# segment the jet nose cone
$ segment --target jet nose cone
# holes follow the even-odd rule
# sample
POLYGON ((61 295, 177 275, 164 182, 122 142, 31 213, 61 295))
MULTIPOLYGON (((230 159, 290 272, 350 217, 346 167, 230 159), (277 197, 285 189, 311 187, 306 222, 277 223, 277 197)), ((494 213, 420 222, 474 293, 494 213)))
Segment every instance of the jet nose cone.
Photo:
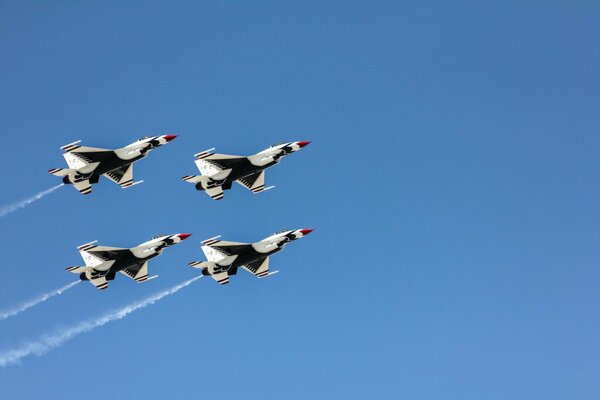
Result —
POLYGON ((177 137, 179 135, 175 135, 171 134, 172 135, 165 135, 163 136, 166 141, 169 142, 177 137))
POLYGON ((191 234, 183 233, 176 235, 181 239, 179 240, 184 240, 188 238, 188 237, 192 235, 191 234))
POLYGON ((299 141, 301 142, 297 142, 298 146, 301 148, 305 147, 306 146, 312 142, 309 141, 299 141))
POLYGON ((306 235, 312 232, 314 230, 309 228, 303 228, 305 229, 300 229, 299 232, 300 232, 304 235, 306 235))

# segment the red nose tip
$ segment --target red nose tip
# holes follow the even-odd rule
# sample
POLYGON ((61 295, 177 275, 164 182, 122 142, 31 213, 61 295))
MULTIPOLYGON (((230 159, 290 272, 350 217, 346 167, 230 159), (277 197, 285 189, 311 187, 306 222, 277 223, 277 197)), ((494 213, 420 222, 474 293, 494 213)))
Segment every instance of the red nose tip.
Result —
POLYGON ((299 141, 301 142, 297 142, 298 146, 301 148, 305 147, 306 146, 312 142, 309 141, 299 141))
POLYGON ((181 240, 185 240, 186 239, 190 236, 191 236, 191 234, 183 233, 177 235, 181 240))
POLYGON ((306 235, 312 232, 313 230, 314 229, 306 228, 304 229, 300 229, 299 231, 304 235, 306 235))
POLYGON ((165 135, 163 136, 166 141, 169 142, 177 137, 179 135, 165 135))

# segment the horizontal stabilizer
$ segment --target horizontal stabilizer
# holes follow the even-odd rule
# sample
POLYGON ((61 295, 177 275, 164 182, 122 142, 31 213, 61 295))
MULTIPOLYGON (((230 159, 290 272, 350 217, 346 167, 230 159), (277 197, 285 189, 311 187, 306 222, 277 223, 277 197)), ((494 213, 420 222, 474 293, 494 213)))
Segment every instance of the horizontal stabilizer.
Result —
POLYGON ((204 176, 194 175, 188 175, 181 178, 181 179, 189 183, 196 184, 204 180, 208 182, 208 178, 204 176))
POLYGON ((72 266, 66 268, 66 271, 76 274, 80 274, 87 271, 92 271, 93 269, 92 267, 88 266, 72 266))
POLYGON ((72 172, 76 172, 75 171, 74 169, 64 168, 53 168, 55 169, 51 169, 47 172, 55 176, 63 177, 68 175, 72 172))
POLYGON ((193 262, 188 263, 189 266, 194 268, 201 269, 212 267, 214 267, 216 263, 209 261, 198 262, 200 261, 195 261, 193 262))

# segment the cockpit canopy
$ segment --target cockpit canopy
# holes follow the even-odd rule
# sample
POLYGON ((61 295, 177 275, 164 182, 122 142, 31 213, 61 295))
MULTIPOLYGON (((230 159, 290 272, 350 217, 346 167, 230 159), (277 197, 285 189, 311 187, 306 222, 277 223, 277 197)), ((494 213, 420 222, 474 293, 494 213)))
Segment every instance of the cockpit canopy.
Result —
POLYGON ((151 239, 156 239, 161 238, 167 236, 166 234, 160 234, 155 236, 151 239))
POLYGON ((278 231, 273 234, 274 235, 282 234, 283 233, 291 231, 288 229, 284 230, 282 230, 278 231))
POLYGON ((138 141, 140 141, 151 138, 151 136, 146 136, 139 138, 138 141))
POLYGON ((269 147, 276 147, 287 143, 283 142, 280 142, 278 143, 273 144, 269 147))

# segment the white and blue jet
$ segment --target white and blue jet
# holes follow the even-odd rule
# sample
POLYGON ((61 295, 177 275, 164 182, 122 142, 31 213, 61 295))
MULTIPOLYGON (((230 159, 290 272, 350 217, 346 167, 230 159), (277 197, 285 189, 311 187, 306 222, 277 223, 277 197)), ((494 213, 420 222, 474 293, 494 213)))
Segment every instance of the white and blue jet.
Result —
POLYGON ((298 151, 311 142, 305 141, 298 141, 274 145, 256 154, 249 156, 240 156, 212 153, 213 148, 194 155, 195 163, 201 174, 184 176, 182 180, 194 184, 197 190, 204 191, 215 200, 221 200, 224 196, 224 190, 230 190, 234 181, 255 193, 260 193, 275 186, 265 187, 265 170, 279 163, 283 157, 298 151))
POLYGON ((202 242, 201 248, 208 261, 195 261, 187 264, 194 268, 201 269, 203 275, 211 277, 222 285, 229 283, 229 276, 235 275, 240 267, 260 278, 275 274, 279 271, 270 272, 270 256, 284 249, 287 244, 311 233, 314 229, 306 229, 288 230, 280 231, 256 243, 243 243, 218 240, 219 237, 208 239, 202 242))
POLYGON ((132 248, 125 248, 98 246, 95 241, 78 246, 79 252, 86 266, 75 266, 66 268, 67 271, 79 275, 81 281, 88 281, 101 290, 108 289, 108 281, 114 280, 118 271, 139 283, 155 278, 156 276, 149 277, 148 266, 148 261, 162 254, 165 248, 180 243, 192 234, 181 233, 169 235, 161 235, 132 248))
POLYGON ((64 152, 63 156, 70 168, 55 168, 48 171, 52 175, 63 177, 63 184, 71 184, 81 193, 85 195, 92 193, 92 184, 97 183, 102 175, 124 188, 128 188, 144 181, 133 182, 133 163, 147 156, 150 151, 168 143, 177 137, 177 135, 161 135, 144 137, 122 148, 114 150, 81 146, 79 140, 61 147, 64 152))

